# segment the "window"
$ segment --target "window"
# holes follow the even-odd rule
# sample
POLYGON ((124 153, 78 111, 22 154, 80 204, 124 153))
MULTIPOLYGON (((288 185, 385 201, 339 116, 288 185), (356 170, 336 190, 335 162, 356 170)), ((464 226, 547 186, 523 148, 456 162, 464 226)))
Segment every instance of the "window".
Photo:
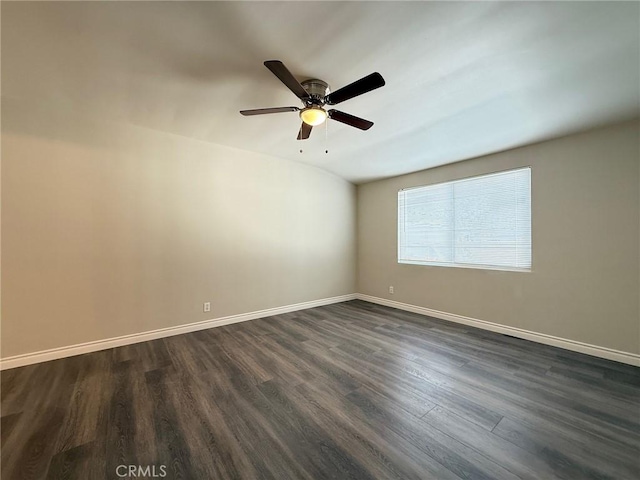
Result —
POLYGON ((398 192, 398 263, 526 271, 531 269, 531 218, 530 167, 428 186, 405 189, 398 192))

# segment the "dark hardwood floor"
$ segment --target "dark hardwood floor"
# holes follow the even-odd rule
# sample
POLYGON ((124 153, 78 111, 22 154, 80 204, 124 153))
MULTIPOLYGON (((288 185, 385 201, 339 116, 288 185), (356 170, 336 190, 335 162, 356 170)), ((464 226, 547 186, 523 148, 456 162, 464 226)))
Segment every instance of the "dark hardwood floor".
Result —
POLYGON ((640 479, 640 369, 357 300, 59 360, 2 372, 2 479, 116 479, 128 469, 117 466, 141 465, 136 476, 166 473, 166 479, 525 479, 640 479))

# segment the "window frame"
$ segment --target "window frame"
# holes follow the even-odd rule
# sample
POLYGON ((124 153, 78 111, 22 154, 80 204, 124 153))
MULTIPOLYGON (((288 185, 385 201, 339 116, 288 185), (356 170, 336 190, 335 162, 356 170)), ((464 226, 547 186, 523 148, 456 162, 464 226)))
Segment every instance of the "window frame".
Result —
POLYGON ((431 267, 441 267, 496 271, 500 271, 522 273, 529 273, 533 271, 534 260, 533 249, 533 216, 532 171, 531 164, 523 166, 465 177, 424 185, 418 185, 397 190, 397 215, 396 219, 397 237, 396 262, 401 265, 415 265, 431 267), (443 262, 420 260, 400 260, 401 243, 400 214, 400 193, 408 191, 428 187, 432 187, 485 177, 519 171, 529 169, 529 201, 530 215, 531 263, 529 267, 522 267, 491 265, 458 263, 454 262, 443 262))

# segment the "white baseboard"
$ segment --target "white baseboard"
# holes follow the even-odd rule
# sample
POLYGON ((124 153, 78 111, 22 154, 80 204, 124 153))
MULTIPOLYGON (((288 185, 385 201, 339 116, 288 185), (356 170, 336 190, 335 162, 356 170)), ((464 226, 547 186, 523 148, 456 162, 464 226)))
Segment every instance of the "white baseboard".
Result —
POLYGON ((322 299, 218 318, 182 325, 74 345, 25 354, 0 359, 0 371, 28 365, 112 348, 221 326, 326 305, 357 299, 475 327, 565 349, 640 367, 640 355, 553 336, 436 310, 363 294, 350 294, 322 299))
POLYGON ((640 355, 585 343, 503 325, 468 317, 386 299, 363 294, 357 294, 357 298, 361 300, 433 317, 467 325, 548 345, 582 353, 635 366, 640 366, 640 355))
POLYGON ((9 357, 0 360, 0 370, 4 370, 57 359, 93 352, 126 345, 207 329, 260 318, 352 300, 356 299, 356 294, 344 295, 256 311, 212 319, 198 322, 117 337, 57 348, 9 357))

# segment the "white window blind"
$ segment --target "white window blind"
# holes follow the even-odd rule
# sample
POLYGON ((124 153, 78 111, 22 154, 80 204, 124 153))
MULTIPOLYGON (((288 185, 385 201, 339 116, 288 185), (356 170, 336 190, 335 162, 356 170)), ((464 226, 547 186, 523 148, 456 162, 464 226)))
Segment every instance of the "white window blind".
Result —
POLYGON ((530 167, 502 172, 445 183, 402 190, 398 192, 398 262, 402 263, 516 270, 531 270, 531 212, 530 167))

